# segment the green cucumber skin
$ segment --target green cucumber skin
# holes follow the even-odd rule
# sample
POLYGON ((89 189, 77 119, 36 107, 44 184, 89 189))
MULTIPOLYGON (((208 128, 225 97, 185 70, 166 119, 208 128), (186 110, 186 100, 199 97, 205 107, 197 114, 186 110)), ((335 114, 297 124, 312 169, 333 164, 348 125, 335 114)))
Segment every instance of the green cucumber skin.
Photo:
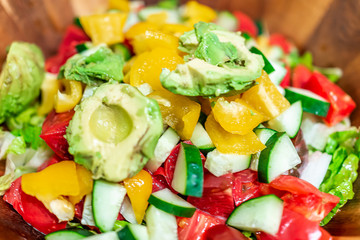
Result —
POLYGON ((268 183, 269 183, 268 178, 268 167, 270 159, 271 152, 273 147, 276 143, 278 139, 286 133, 282 132, 277 132, 270 137, 266 143, 266 147, 260 154, 258 168, 258 172, 260 173, 261 171, 261 174, 258 174, 259 182, 268 183), (261 165, 260 162, 263 162, 261 165))
POLYGON ((203 186, 203 166, 201 158, 199 149, 196 146, 184 143, 181 143, 183 149, 186 157, 185 162, 186 160, 186 171, 187 173, 186 180, 185 195, 189 196, 200 197, 202 196, 203 186))
POLYGON ((125 227, 118 232, 117 233, 119 239, 124 240, 140 240, 136 238, 135 238, 132 232, 132 231, 128 225, 125 226, 125 227))
POLYGON ((89 231, 84 229, 75 228, 73 229, 66 229, 53 232, 45 236, 45 240, 60 240, 65 239, 74 240, 86 238, 86 237, 94 235, 93 233, 89 231))
MULTIPOLYGON (((319 107, 315 104, 314 106, 313 100, 308 99, 305 97, 300 99, 297 94, 285 89, 285 98, 292 104, 300 100, 301 100, 302 104, 302 107, 305 112, 308 112, 319 116, 326 117, 330 107, 330 103, 326 102, 322 102, 328 107, 324 108, 317 108, 319 107)), ((321 101, 319 100, 314 100, 319 102, 321 101)))
POLYGON ((176 216, 183 217, 188 217, 186 218, 192 217, 196 210, 196 208, 189 208, 181 207, 170 204, 168 204, 160 199, 152 195, 149 196, 148 202, 153 205, 157 208, 165 212, 172 214, 176 216))

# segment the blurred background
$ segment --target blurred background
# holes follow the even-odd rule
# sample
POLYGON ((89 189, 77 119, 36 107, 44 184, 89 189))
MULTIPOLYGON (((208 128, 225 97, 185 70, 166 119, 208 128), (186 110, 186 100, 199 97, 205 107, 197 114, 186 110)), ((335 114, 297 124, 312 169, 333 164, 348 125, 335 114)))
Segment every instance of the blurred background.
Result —
MULTIPOLYGON (((263 20, 265 25, 270 32, 280 32, 290 39, 302 50, 312 51, 315 65, 326 67, 336 66, 341 68, 345 74, 339 83, 353 98, 360 106, 360 0, 354 0, 228 0, 199 0, 199 2, 206 4, 218 10, 240 10, 257 20, 263 20)), ((36 43, 42 48, 46 56, 54 55, 63 33, 68 25, 72 23, 74 16, 79 15, 85 15, 96 12, 101 12, 107 8, 107 0, 0 0, 0 20, 1 24, 0 31, 1 38, 0 45, 0 62, 3 62, 6 55, 6 48, 13 40, 21 40, 36 43)), ((349 202, 327 227, 331 234, 350 236, 360 236, 360 196, 359 192, 360 186, 360 181, 358 178, 355 188, 359 191, 353 200, 349 202)), ((360 127, 360 107, 352 115, 353 124, 360 127)), ((4 227, 3 223, 7 220, 1 219, 0 224, 0 240, 4 227)), ((0 213, 7 207, 0 203, 0 213)), ((147 4, 155 3, 155 0, 145 0, 147 4)), ((2 239, 16 239, 7 237, 2 239)))

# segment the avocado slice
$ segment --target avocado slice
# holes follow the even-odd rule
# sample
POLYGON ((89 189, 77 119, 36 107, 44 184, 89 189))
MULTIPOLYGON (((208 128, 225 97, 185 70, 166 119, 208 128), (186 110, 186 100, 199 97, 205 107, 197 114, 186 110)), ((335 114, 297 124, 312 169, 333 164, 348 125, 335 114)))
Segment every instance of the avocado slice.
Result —
POLYGON ((159 78, 162 84, 165 88, 174 93, 189 96, 206 96, 211 97, 223 95, 234 95, 245 91, 254 85, 257 78, 261 76, 264 62, 261 56, 252 53, 246 48, 244 38, 238 33, 230 32, 212 23, 200 22, 194 25, 194 30, 185 33, 180 37, 179 50, 188 53, 184 58, 187 63, 178 65, 174 72, 164 68, 159 78))
POLYGON ((162 132, 163 127, 160 109, 156 101, 144 96, 134 87, 127 84, 112 83, 106 83, 99 86, 95 91, 93 95, 87 98, 79 105, 75 109, 75 113, 67 129, 66 138, 69 144, 69 151, 74 157, 75 162, 80 164, 91 170, 95 179, 102 178, 109 181, 118 182, 133 176, 142 169, 149 159, 153 157, 156 144, 162 132))
POLYGON ((101 46, 95 47, 77 54, 68 59, 66 63, 61 67, 59 72, 58 79, 66 79, 79 81, 90 86, 94 86, 110 81, 118 82, 122 82, 123 78, 123 74, 122 69, 124 64, 124 60, 122 56, 118 54, 113 53, 111 49, 105 46, 101 46))
POLYGON ((44 64, 44 58, 42 52, 36 45, 24 42, 13 42, 9 49, 6 61, 0 76, 0 123, 2 123, 9 117, 18 114, 23 110, 39 96, 40 92, 40 88, 45 75, 44 64))

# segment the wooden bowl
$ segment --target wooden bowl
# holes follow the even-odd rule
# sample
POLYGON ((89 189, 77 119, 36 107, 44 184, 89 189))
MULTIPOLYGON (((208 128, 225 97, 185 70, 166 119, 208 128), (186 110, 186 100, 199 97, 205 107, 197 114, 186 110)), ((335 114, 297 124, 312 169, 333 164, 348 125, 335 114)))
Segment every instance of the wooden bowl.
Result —
MULTIPOLYGON (((315 66, 337 66, 343 69, 344 75, 340 82, 341 87, 360 105, 360 55, 360 1, 356 0, 241 0, 223 0, 219 1, 209 0, 198 0, 218 10, 241 10, 255 19, 263 19, 270 32, 279 32, 291 39, 302 50, 310 50, 313 54, 315 66)), ((37 43, 44 51, 46 56, 54 55, 66 26, 71 23, 75 13, 88 13, 106 7, 106 0, 2 0, 0 4, 0 19, 2 26, 0 30, 1 39, 0 44, 0 63, 4 60, 6 47, 14 40, 22 40, 37 43)), ((360 239, 360 188, 360 178, 358 178, 354 187, 356 193, 354 199, 348 202, 325 228, 338 239, 360 239)), ((11 210, 10 206, 0 200, 0 239, 43 239, 42 235, 26 224, 18 214, 11 210)), ((351 116, 353 125, 360 126, 360 107, 351 116)), ((147 3, 157 2, 153 0, 147 3)))

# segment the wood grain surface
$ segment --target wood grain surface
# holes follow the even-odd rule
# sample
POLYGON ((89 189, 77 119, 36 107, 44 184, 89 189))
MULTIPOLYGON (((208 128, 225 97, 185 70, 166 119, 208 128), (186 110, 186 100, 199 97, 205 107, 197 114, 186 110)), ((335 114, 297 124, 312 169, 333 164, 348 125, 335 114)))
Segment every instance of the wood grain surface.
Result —
MULTIPOLYGON (((341 86, 351 95, 360 106, 360 0, 220 0, 198 0, 201 2, 220 10, 241 10, 255 19, 263 19, 270 32, 279 32, 293 40, 295 44, 303 50, 308 49, 314 54, 314 63, 319 66, 339 66, 344 71, 344 75, 340 82, 341 86)), ((75 11, 84 14, 93 11, 100 11, 104 5, 105 0, 0 0, 0 20, 1 24, 0 33, 2 37, 0 44, 0 63, 4 60, 6 46, 15 40, 24 40, 38 44, 48 56, 55 52, 65 28, 72 20, 75 11)), ((355 182, 355 198, 344 207, 326 227, 331 234, 335 235, 337 240, 349 240, 360 239, 360 178, 355 182)), ((25 239, 42 239, 40 235, 25 223, 21 221, 21 217, 9 210, 9 206, 0 200, 0 239, 25 239)), ((360 126, 360 107, 352 115, 353 124, 360 126)), ((151 4, 156 1, 145 1, 151 4)))

